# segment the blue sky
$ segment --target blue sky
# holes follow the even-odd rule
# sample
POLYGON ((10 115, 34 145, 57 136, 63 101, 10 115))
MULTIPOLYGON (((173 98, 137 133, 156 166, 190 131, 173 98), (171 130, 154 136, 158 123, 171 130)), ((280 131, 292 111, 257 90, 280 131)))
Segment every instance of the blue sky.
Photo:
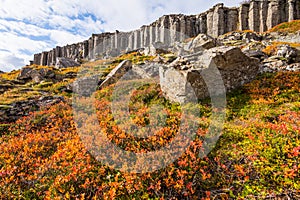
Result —
POLYGON ((227 6, 237 6, 240 1, 232 0, 214 0, 210 1, 204 0, 171 0, 167 1, 157 0, 68 0, 61 1, 55 0, 0 0, 0 70, 5 71, 10 71, 14 69, 18 69, 27 64, 33 59, 33 54, 51 49, 58 45, 64 45, 79 42, 89 38, 92 33, 98 33, 117 30, 124 31, 129 31, 140 27, 145 24, 149 24, 165 14, 195 14, 203 12, 217 3, 223 2, 227 6))

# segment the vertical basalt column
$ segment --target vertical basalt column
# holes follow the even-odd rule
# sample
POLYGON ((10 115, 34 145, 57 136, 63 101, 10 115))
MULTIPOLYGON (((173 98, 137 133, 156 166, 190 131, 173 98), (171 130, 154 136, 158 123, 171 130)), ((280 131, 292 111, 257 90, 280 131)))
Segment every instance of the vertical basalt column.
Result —
POLYGON ((62 48, 58 46, 56 47, 55 48, 55 53, 53 57, 52 58, 52 65, 55 65, 56 63, 56 58, 62 57, 62 48))
POLYGON ((180 16, 179 20, 180 28, 180 39, 178 40, 183 41, 187 38, 186 36, 187 32, 186 21, 185 16, 181 15, 183 16, 180 16))
POLYGON ((291 21, 295 19, 295 6, 296 8, 294 0, 288 0, 288 21, 291 21))
POLYGON ((264 32, 267 31, 267 25, 268 9, 268 2, 264 0, 264 1, 259 2, 259 8, 260 24, 260 29, 259 27, 260 32, 264 32))
POLYGON ((89 51, 88 57, 89 59, 93 59, 94 57, 94 41, 93 36, 89 38, 88 43, 88 50, 89 48, 88 53, 89 51))
POLYGON ((146 26, 142 27, 142 29, 144 33, 144 41, 143 45, 146 47, 150 45, 150 27, 149 26, 146 26))
POLYGON ((295 2, 295 8, 294 6, 295 14, 295 19, 300 19, 300 1, 298 0, 295 2))
POLYGON ((149 40, 150 44, 154 43, 155 41, 156 36, 155 35, 155 26, 150 25, 149 30, 149 40))
POLYGON ((53 50, 49 51, 47 61, 47 66, 52 66, 52 62, 53 56, 55 52, 55 49, 51 49, 53 50))
POLYGON ((249 22, 248 24, 249 18, 249 12, 250 4, 246 3, 244 4, 242 4, 239 9, 239 25, 238 29, 241 30, 248 30, 249 28, 249 22))
POLYGON ((61 56, 59 57, 65 57, 65 47, 63 47, 65 46, 61 47, 61 56))
POLYGON ((125 37, 125 34, 118 32, 116 32, 115 35, 116 39, 115 37, 115 47, 120 50, 122 50, 124 48, 122 42, 125 37))
POLYGON ((225 16, 225 26, 226 24, 225 32, 229 32, 234 31, 238 29, 237 25, 238 19, 238 9, 234 8, 231 8, 227 10, 227 14, 225 16))
POLYGON ((154 44, 156 42, 160 42, 160 25, 158 24, 155 25, 155 31, 154 29, 155 33, 155 37, 154 44))
POLYGON ((42 52, 41 59, 41 65, 46 66, 47 64, 48 52, 42 52))
POLYGON ((271 1, 268 5, 268 11, 267 24, 267 28, 270 29, 275 26, 279 24, 279 16, 280 18, 279 13, 280 15, 279 9, 279 5, 277 1, 271 1))
POLYGON ((53 49, 48 53, 47 64, 49 66, 53 66, 55 63, 54 59, 55 61, 55 49, 53 49))
POLYGON ((172 15, 169 19, 169 24, 170 22, 169 26, 170 36, 170 43, 175 43, 175 41, 179 41, 180 40, 180 36, 179 31, 180 33, 180 27, 179 20, 176 15, 172 15))
POLYGON ((33 64, 40 65, 40 53, 36 54, 34 54, 34 59, 33 64))
POLYGON ((213 36, 213 27, 214 21, 213 16, 214 18, 214 14, 213 10, 209 10, 207 13, 207 34, 211 36, 213 36))
POLYGON ((83 43, 83 58, 87 58, 88 54, 89 54, 89 50, 88 45, 89 47, 88 40, 85 40, 83 43))
POLYGON ((39 54, 34 54, 33 59, 33 64, 39 65, 39 54))
POLYGON ((256 1, 252 1, 250 2, 249 15, 249 29, 255 31, 257 31, 257 33, 260 29, 260 22, 259 7, 258 3, 260 3, 256 1))
POLYGON ((103 55, 104 51, 105 53, 104 43, 103 39, 104 39, 103 35, 101 35, 99 36, 98 47, 97 45, 98 49, 98 53, 99 55, 103 55))
POLYGON ((66 56, 67 58, 71 58, 71 47, 72 46, 68 45, 66 47, 66 53, 67 51, 66 56))
POLYGON ((196 18, 193 16, 189 16, 191 17, 185 17, 186 19, 186 34, 188 37, 192 37, 196 36, 196 18))
POLYGON ((78 57, 79 53, 79 48, 80 48, 79 44, 72 44, 71 47, 71 57, 72 59, 76 59, 78 57))
POLYGON ((170 27, 169 22, 169 18, 168 16, 164 16, 162 19, 161 24, 160 37, 160 41, 165 44, 169 44, 170 43, 170 39, 169 36, 170 38, 169 25, 170 27))
POLYGON ((134 48, 133 49, 135 50, 140 48, 141 47, 140 42, 141 41, 140 38, 140 32, 141 31, 138 30, 134 31, 133 36, 134 34, 134 48))
POLYGON ((109 49, 109 39, 107 35, 103 35, 102 42, 102 54, 105 54, 109 49))
POLYGON ((144 32, 142 28, 138 29, 138 30, 140 34, 140 48, 143 48, 144 46, 144 32))
POLYGON ((279 14, 279 22, 277 23, 287 22, 289 17, 289 11, 288 0, 277 0, 278 4, 279 14))
POLYGON ((93 53, 94 57, 97 57, 99 54, 99 49, 100 51, 99 47, 100 43, 100 39, 99 35, 94 35, 93 40, 93 46, 94 44, 93 50, 94 52, 93 53))
POLYGON ((134 36, 133 32, 130 32, 130 34, 128 40, 128 49, 126 50, 130 51, 133 50, 134 46, 134 36))
POLYGON ((207 14, 201 14, 199 17, 199 23, 200 21, 199 26, 199 32, 198 34, 202 33, 205 34, 207 33, 207 14))
POLYGON ((213 18, 213 23, 212 28, 213 28, 212 32, 212 36, 216 37, 225 33, 225 28, 224 30, 225 25, 224 12, 223 4, 219 4, 214 7, 213 18))
POLYGON ((111 36, 109 36, 109 50, 115 49, 115 36, 113 35, 111 36))
POLYGON ((129 35, 129 33, 123 33, 121 34, 120 43, 121 43, 120 46, 121 51, 125 52, 128 47, 129 35))

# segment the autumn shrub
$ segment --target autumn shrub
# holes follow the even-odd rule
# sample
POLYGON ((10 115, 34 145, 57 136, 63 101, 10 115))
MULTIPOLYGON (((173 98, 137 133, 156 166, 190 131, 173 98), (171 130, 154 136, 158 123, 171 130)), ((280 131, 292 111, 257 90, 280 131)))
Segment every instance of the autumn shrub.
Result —
MULTIPOLYGON (((299 167, 300 142, 299 138, 300 126, 300 84, 300 72, 281 72, 274 74, 263 74, 256 80, 229 94, 227 98, 227 118, 222 135, 213 150, 205 158, 200 158, 199 154, 202 150, 202 141, 207 133, 210 121, 211 106, 205 101, 198 105, 189 105, 193 109, 200 109, 200 115, 195 119, 200 125, 194 138, 184 153, 171 164, 154 172, 136 173, 127 173, 104 165, 101 160, 97 160, 89 150, 89 146, 84 142, 77 130, 80 125, 74 122, 73 108, 67 103, 61 103, 33 113, 19 120, 16 125, 9 128, 10 134, 3 134, 0 139, 0 199, 160 199, 259 199, 290 195, 291 198, 298 199, 300 190, 299 167)), ((110 105, 111 97, 114 86, 107 87, 100 91, 96 92, 94 104, 97 119, 99 123, 97 127, 87 127, 85 131, 92 130, 96 135, 99 130, 112 142, 125 150, 135 152, 145 152, 157 149, 172 141, 180 124, 181 106, 167 101, 157 85, 149 84, 138 88, 132 92, 132 96, 129 103, 130 121, 142 127, 149 125, 150 107, 156 104, 162 105, 166 123, 161 129, 153 130, 154 135, 144 139, 134 137, 120 128, 114 118, 110 105)), ((89 111, 90 98, 82 98, 78 106, 89 111)), ((87 122, 93 120, 91 115, 79 114, 87 122)), ((116 154, 111 154, 112 159, 119 159, 116 154)), ((90 142, 98 142, 91 138, 90 142)))
POLYGON ((268 32, 273 32, 290 33, 295 33, 295 32, 300 30, 300 20, 294 20, 290 22, 285 22, 278 25, 269 30, 268 32))

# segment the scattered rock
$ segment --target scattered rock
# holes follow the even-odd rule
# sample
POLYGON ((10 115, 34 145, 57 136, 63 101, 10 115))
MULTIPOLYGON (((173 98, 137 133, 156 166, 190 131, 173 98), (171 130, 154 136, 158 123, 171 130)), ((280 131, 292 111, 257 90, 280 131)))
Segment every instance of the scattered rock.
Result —
POLYGON ((38 99, 34 99, 16 102, 10 105, 0 105, 0 122, 3 123, 14 122, 20 118, 24 116, 26 116, 31 112, 36 111, 42 108, 42 107, 46 107, 57 104, 58 103, 64 101, 64 98, 60 96, 44 96, 46 97, 41 97, 38 99))
POLYGON ((277 52, 277 56, 283 57, 287 59, 288 62, 290 62, 294 61, 297 56, 297 50, 293 48, 289 45, 281 45, 280 47, 279 45, 277 52))
POLYGON ((233 44, 238 44, 247 43, 255 41, 261 41, 263 37, 259 34, 255 32, 250 32, 235 31, 228 33, 224 35, 219 36, 217 40, 218 40, 219 43, 226 44, 230 43, 233 44))
POLYGON ((249 57, 256 58, 260 60, 261 61, 267 58, 267 55, 263 52, 260 50, 253 50, 249 49, 251 50, 243 50, 243 53, 249 57))

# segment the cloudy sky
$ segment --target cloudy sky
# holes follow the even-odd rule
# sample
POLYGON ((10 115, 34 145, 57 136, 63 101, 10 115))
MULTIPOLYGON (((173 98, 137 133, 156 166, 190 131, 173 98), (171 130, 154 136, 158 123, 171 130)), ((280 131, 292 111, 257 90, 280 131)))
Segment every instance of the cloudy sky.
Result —
POLYGON ((54 0, 0 0, 0 70, 5 71, 9 71, 20 68, 33 59, 33 54, 39 52, 49 50, 58 45, 64 45, 79 42, 89 38, 92 33, 98 33, 117 30, 124 31, 128 31, 136 29, 145 24, 149 24, 164 14, 176 14, 180 13, 187 14, 195 14, 203 12, 217 3, 223 2, 227 6, 236 6, 241 1, 233 0, 214 0, 210 1, 204 0, 126 0, 66 0, 62 1, 54 0))

